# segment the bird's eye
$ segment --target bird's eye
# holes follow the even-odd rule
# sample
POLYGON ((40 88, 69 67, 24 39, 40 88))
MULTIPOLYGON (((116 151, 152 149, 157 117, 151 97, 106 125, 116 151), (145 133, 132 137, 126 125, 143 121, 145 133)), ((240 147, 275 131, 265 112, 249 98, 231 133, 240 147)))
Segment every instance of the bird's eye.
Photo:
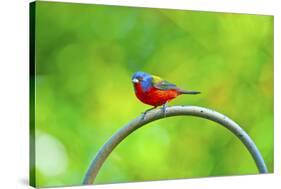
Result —
POLYGON ((143 77, 139 77, 138 79, 139 81, 143 81, 143 77))

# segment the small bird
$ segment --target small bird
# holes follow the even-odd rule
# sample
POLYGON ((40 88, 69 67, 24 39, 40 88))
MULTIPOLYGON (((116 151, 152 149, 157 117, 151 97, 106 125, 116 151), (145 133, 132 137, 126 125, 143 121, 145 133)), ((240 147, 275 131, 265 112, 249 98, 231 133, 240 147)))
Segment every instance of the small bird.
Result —
POLYGON ((153 106, 154 107, 147 110, 143 113, 143 120, 144 118, 146 113, 151 110, 156 108, 159 106, 163 105, 163 112, 165 117, 167 103, 172 100, 178 96, 182 94, 198 94, 201 92, 195 91, 191 91, 183 90, 178 87, 174 84, 167 81, 157 76, 151 75, 147 73, 139 71, 135 73, 134 73, 132 77, 132 80, 136 97, 142 102, 149 105, 153 106))

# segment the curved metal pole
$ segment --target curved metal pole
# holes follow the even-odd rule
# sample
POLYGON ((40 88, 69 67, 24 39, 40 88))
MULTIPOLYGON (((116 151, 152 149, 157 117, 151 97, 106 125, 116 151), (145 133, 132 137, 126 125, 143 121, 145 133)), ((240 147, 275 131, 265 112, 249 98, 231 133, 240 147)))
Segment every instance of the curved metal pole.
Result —
POLYGON ((199 117, 211 120, 218 123, 222 125, 229 130, 239 138, 246 147, 254 159, 260 173, 268 173, 267 168, 265 163, 258 149, 255 144, 250 137, 239 125, 229 118, 224 115, 213 110, 201 107, 195 106, 174 106, 170 107, 167 107, 165 117, 163 115, 162 109, 156 109, 148 112, 143 120, 141 115, 116 132, 102 147, 98 152, 95 158, 92 162, 83 180, 83 184, 92 184, 97 176, 98 172, 106 159, 116 146, 130 134, 139 128, 150 122, 160 119, 167 117, 176 116, 181 116, 186 115, 199 117))

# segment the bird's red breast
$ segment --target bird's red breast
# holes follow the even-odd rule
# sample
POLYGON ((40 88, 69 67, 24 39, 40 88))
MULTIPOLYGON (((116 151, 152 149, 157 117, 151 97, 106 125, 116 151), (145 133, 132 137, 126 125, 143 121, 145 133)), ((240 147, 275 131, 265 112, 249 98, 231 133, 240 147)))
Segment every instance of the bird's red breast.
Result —
POLYGON ((149 88, 146 92, 142 88, 140 83, 135 83, 134 85, 135 89, 135 93, 138 99, 144 103, 153 106, 159 106, 165 104, 166 102, 171 100, 175 98, 179 95, 178 91, 174 89, 168 90, 160 90, 154 87, 149 88))

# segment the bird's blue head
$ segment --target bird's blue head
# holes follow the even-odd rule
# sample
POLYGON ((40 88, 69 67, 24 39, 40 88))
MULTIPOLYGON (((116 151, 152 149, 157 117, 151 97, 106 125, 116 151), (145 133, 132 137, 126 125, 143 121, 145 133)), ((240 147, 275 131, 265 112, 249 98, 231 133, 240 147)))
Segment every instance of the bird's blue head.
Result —
POLYGON ((135 73, 134 74, 132 77, 132 81, 135 85, 136 84, 140 83, 143 90, 146 91, 151 87, 152 87, 152 79, 151 75, 148 75, 150 74, 143 72, 139 71, 135 73))

